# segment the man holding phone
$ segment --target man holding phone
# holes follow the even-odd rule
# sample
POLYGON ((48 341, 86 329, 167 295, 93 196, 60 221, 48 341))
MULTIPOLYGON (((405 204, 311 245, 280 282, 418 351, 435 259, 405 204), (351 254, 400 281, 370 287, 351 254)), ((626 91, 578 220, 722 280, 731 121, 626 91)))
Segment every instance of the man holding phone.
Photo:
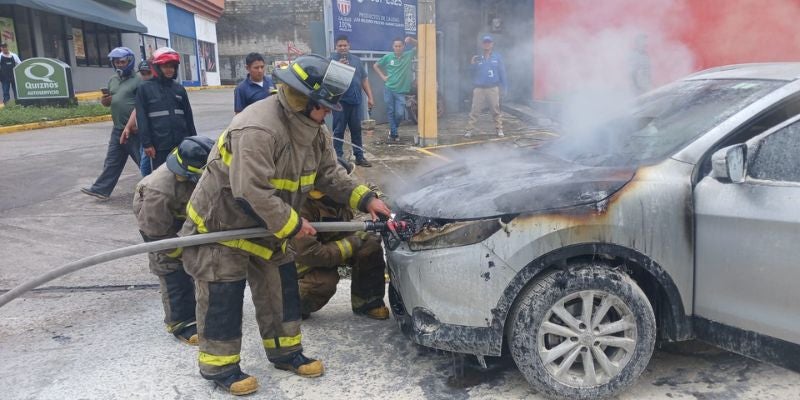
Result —
POLYGON ((340 35, 335 39, 336 51, 330 58, 331 61, 338 61, 343 64, 355 67, 355 73, 348 89, 340 100, 342 111, 333 111, 333 124, 334 148, 338 158, 343 156, 343 144, 345 129, 349 127, 354 156, 356 165, 364 167, 371 167, 371 163, 366 160, 362 147, 362 136, 361 125, 363 113, 362 106, 363 99, 362 94, 362 88, 367 97, 367 106, 371 110, 374 104, 371 88, 368 80, 366 71, 360 58, 350 53, 350 45, 349 38, 345 35, 340 35))
POLYGON ((102 95, 100 104, 111 108, 113 127, 102 172, 91 187, 80 189, 83 193, 97 198, 101 200, 108 200, 125 166, 128 156, 139 166, 140 160, 140 143, 138 138, 135 134, 122 143, 120 139, 123 131, 135 106, 136 90, 140 80, 134 73, 135 61, 134 53, 127 47, 119 47, 112 50, 108 55, 109 61, 116 73, 111 77, 106 88, 101 88, 102 95))

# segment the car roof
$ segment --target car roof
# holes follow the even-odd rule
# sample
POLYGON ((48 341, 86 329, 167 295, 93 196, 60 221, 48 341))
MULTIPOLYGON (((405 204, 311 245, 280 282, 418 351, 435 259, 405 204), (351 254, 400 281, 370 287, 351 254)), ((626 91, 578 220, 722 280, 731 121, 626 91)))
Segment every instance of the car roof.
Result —
POLYGON ((800 62, 785 62, 783 63, 759 63, 728 65, 704 70, 688 76, 683 80, 727 79, 751 79, 791 81, 800 78, 800 62))

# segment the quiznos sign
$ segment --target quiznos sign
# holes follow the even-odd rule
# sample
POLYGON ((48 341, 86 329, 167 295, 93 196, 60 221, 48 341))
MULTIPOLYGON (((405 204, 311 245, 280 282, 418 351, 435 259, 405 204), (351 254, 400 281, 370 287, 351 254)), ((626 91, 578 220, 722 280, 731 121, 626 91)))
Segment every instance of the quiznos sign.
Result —
POLYGON ((64 99, 72 97, 73 90, 72 87, 70 66, 57 59, 43 58, 30 58, 15 66, 14 71, 14 77, 16 84, 18 94, 17 98, 23 100, 52 99, 64 99))

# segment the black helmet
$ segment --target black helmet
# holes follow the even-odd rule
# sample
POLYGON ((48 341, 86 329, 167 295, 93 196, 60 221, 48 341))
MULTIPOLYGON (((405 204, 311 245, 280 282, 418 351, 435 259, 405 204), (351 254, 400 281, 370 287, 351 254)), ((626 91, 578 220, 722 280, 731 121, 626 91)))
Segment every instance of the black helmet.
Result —
POLYGON ((348 89, 352 81, 355 72, 355 68, 336 61, 330 61, 323 57, 315 54, 307 54, 299 57, 290 64, 288 68, 275 70, 272 75, 278 80, 297 90, 316 102, 332 110, 341 111, 341 107, 338 103, 340 98, 348 89))
POLYGON ((151 71, 151 67, 147 60, 143 60, 139 63, 138 67, 138 71, 141 71, 139 72, 145 71, 149 72, 151 71))
POLYGON ((185 138, 178 147, 174 149, 167 159, 166 163, 169 170, 175 174, 186 177, 195 182, 198 180, 206 164, 209 153, 214 145, 214 141, 209 138, 201 136, 193 136, 185 138))

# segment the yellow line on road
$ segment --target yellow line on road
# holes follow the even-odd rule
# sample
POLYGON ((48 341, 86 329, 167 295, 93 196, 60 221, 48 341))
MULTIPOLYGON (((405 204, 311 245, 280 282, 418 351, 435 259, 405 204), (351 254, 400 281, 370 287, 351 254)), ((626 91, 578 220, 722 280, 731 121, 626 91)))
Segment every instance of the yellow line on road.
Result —
POLYGON ((431 149, 429 148, 424 148, 414 147, 415 150, 421 153, 438 158, 445 161, 449 162, 451 161, 450 159, 446 157, 432 152, 427 149, 431 149))

